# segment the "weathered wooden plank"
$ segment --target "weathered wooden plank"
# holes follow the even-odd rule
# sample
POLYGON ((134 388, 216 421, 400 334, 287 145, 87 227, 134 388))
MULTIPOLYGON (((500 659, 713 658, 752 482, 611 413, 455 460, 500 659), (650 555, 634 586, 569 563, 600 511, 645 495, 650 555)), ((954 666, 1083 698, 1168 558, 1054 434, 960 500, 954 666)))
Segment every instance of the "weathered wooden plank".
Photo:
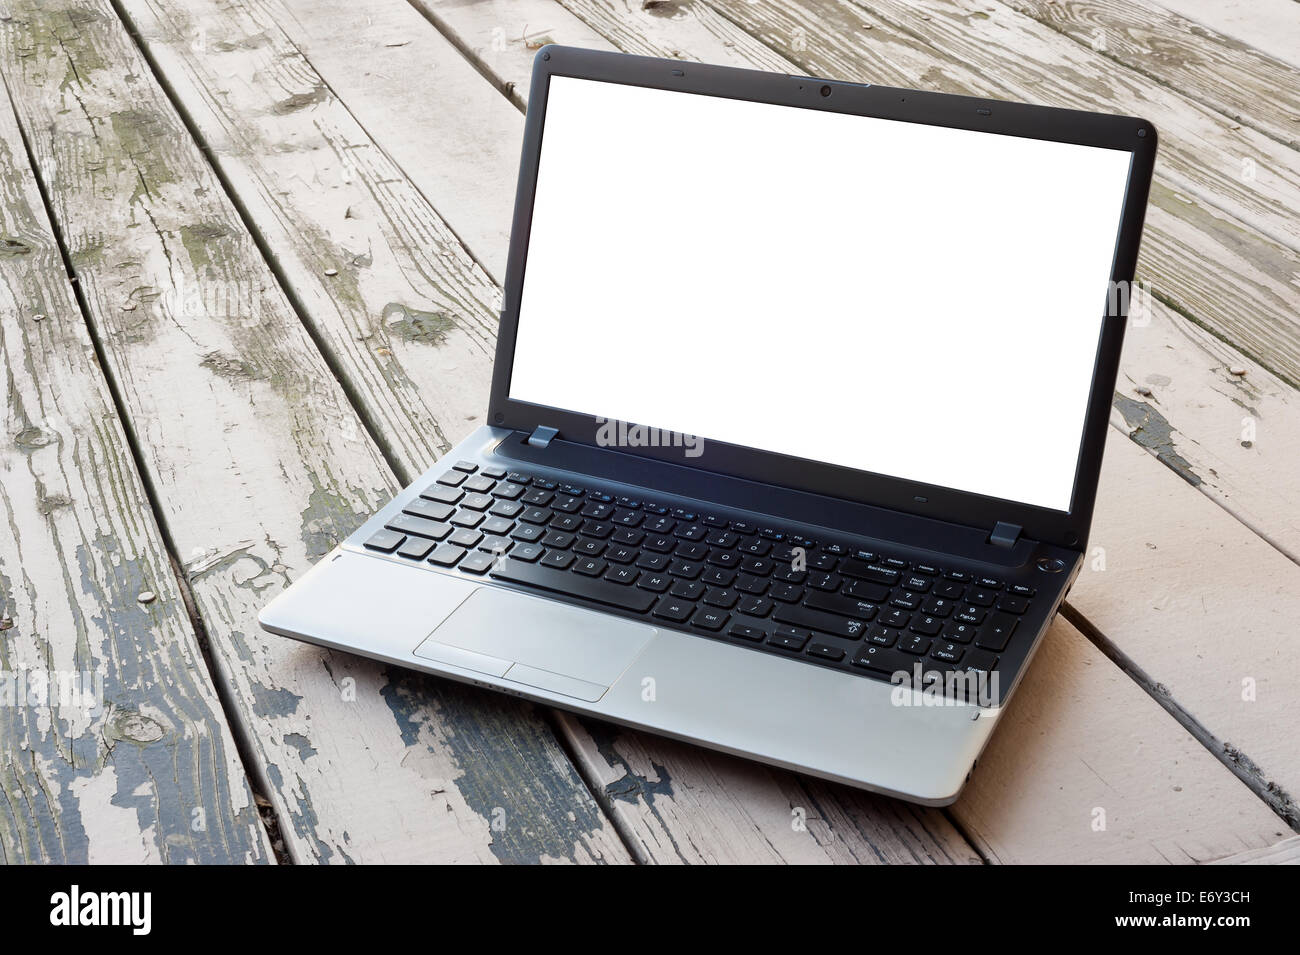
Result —
MULTIPOLYGON (((545 724, 523 704, 270 636, 258 628, 255 611, 390 497, 398 485, 267 267, 232 203, 106 0, 23 0, 12 3, 0 39, 0 58, 50 197, 106 361, 209 636, 212 654, 295 859, 329 861, 624 859, 627 855, 545 724)), ((361 268, 359 248, 335 266, 340 275, 361 268)), ((303 104, 291 87, 277 100, 290 112, 303 104)), ((312 158, 306 155, 298 175, 312 176, 312 158)))
MULTIPOLYGON (((495 3, 455 4, 437 0, 409 0, 410 5, 423 15, 492 82, 522 111, 525 107, 532 61, 537 49, 548 43, 559 43, 586 48, 612 50, 617 48, 597 32, 571 16, 553 0, 515 0, 509 4, 495 3)), ((425 56, 442 45, 432 37, 416 32, 410 37, 425 56)), ((401 20, 405 17, 388 4, 377 4, 377 15, 386 19, 401 20)), ((330 42, 329 31, 314 29, 310 43, 330 42)), ((351 103, 351 91, 339 91, 351 103)))
POLYGON ((1294 0, 1159 0, 1158 6, 1200 23, 1221 33, 1229 35, 1276 58, 1300 67, 1300 19, 1295 15, 1294 0))
POLYGON ((1169 701, 1201 728, 1208 744, 1294 826, 1300 819, 1294 796, 1300 792, 1300 754, 1289 734, 1278 730, 1295 720, 1295 687, 1300 678, 1300 661, 1292 651, 1296 616, 1300 611, 1300 566, 1239 524, 1233 517, 1182 483, 1152 480, 1147 458, 1115 432, 1108 443, 1087 562, 1069 597, 1069 604, 1125 658, 1135 676, 1161 699, 1169 701))
POLYGON ((1293 837, 1264 849, 1250 850, 1212 861, 1213 865, 1242 865, 1246 864, 1269 865, 1300 865, 1300 837, 1293 837))
POLYGON ((1087 45, 1098 52, 1241 123, 1293 147, 1300 145, 1300 72, 1294 66, 1267 55, 1242 42, 1163 9, 1120 0, 1005 0, 1007 5, 1087 45))
MULTIPOLYGON (((264 234, 283 275, 346 380, 363 382, 369 354, 331 343, 345 340, 351 311, 370 316, 380 314, 398 286, 418 309, 427 310, 426 298, 480 279, 430 263, 411 265, 416 239, 392 225, 397 220, 435 223, 438 217, 359 128, 346 128, 348 112, 333 96, 333 81, 319 77, 261 4, 196 0, 183 6, 170 0, 125 0, 124 6, 150 52, 258 231, 264 234), (352 246, 367 249, 371 264, 363 271, 387 274, 357 277, 341 306, 335 284, 288 236, 305 221, 308 231, 351 228, 352 246), (275 174, 275 157, 291 148, 318 155, 311 179, 275 174), (268 123, 262 119, 282 97, 321 88, 310 108, 268 123), (331 136, 348 142, 351 174, 345 178, 336 151, 323 148, 331 136), (186 38, 201 32, 207 49, 198 51, 186 38), (442 275, 430 290, 430 274, 442 275)), ((736 783, 732 797, 718 797, 718 807, 733 806, 747 838, 723 837, 708 820, 696 821, 696 828, 642 826, 634 845, 640 858, 656 861, 719 858, 742 860, 796 858, 979 861, 942 813, 897 806, 846 790, 829 801, 830 815, 801 840, 791 827, 790 807, 781 819, 750 823, 754 803, 770 804, 800 787, 786 774, 764 775, 761 784, 744 783, 747 765, 676 745, 682 761, 705 765, 716 776, 736 783)), ((470 427, 487 402, 480 388, 466 388, 444 375, 437 350, 425 342, 423 351, 401 352, 403 375, 365 381, 360 401, 380 404, 373 416, 377 433, 421 427, 395 390, 405 387, 432 400, 460 403, 458 415, 447 417, 447 427, 470 427)), ((404 471, 424 467, 419 447, 397 437, 383 439, 404 471)), ((458 370, 485 388, 492 360, 488 354, 469 354, 457 359, 458 370)), ((371 346, 391 351, 395 363, 402 345, 386 328, 376 326, 371 346)), ((349 33, 348 23, 370 14, 355 5, 337 9, 333 28, 349 33)), ((460 321, 466 306, 451 302, 442 307, 453 320, 460 321)), ((289 5, 298 16, 279 20, 291 28, 307 13, 289 5)), ((521 124, 523 118, 494 91, 497 100, 521 124)), ((618 813, 623 826, 637 825, 637 816, 618 813)), ((657 803, 661 812, 674 803, 666 791, 657 803)), ((664 757, 665 772, 677 772, 678 762, 664 757)), ((430 34, 434 29, 417 16, 416 27, 430 34)), ((405 96, 421 95, 421 88, 408 85, 405 96)), ((385 31, 372 35, 376 43, 393 34, 385 31)), ((601 791, 607 806, 617 800, 601 791)))
POLYGON ((963 829, 990 861, 1005 863, 1069 862, 1180 863, 1210 860, 1232 852, 1263 847, 1289 834, 1286 826, 1189 734, 1181 730, 1137 684, 1127 678, 1066 620, 1058 617, 953 812, 963 829))
POLYGON ((0 364, 5 380, 0 408, 0 708, 0 861, 7 863, 230 863, 271 861, 270 846, 128 445, 62 262, 7 96, 0 93, 0 364))
MULTIPOLYGON (((991 2, 978 10, 967 0, 913 7, 887 0, 873 5, 871 14, 852 2, 711 0, 710 4, 771 44, 809 73, 877 83, 1010 98, 1086 109, 1129 110, 1148 116, 1161 130, 1162 142, 1138 275, 1161 298, 1246 352, 1294 386, 1300 383, 1300 288, 1295 283, 1300 264, 1289 229, 1280 243, 1277 227, 1237 198, 1256 193, 1264 167, 1295 171, 1293 150, 1250 130, 1231 130, 1220 116, 1110 62, 1025 16, 991 2)), ((1273 178, 1280 191, 1276 211, 1300 204, 1289 172, 1273 178)))

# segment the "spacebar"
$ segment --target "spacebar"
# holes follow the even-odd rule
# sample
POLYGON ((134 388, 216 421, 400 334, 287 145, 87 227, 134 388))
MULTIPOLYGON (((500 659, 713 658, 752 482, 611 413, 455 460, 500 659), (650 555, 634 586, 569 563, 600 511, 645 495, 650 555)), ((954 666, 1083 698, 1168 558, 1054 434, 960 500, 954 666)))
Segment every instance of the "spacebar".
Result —
POLYGON ((498 579, 567 594, 604 604, 644 613, 654 601, 655 594, 626 585, 613 584, 581 576, 574 573, 507 558, 490 572, 490 576, 498 579))

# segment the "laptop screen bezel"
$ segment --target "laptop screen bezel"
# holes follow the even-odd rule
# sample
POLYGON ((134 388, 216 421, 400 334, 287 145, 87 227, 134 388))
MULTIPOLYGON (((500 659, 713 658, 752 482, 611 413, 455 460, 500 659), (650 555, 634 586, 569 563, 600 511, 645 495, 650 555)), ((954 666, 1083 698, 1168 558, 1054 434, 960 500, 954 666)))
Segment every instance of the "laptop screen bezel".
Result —
MULTIPOLYGON (((1156 149, 1157 131, 1148 121, 1134 118, 707 65, 548 45, 536 53, 529 100, 488 415, 492 426, 530 433, 540 426, 556 428, 562 440, 597 446, 600 421, 595 415, 510 399, 509 393, 550 77, 560 76, 827 111, 1122 150, 1132 155, 1112 269, 1112 288, 1132 286, 1156 149), (824 84, 832 88, 832 96, 821 95, 824 84)), ((700 456, 684 459, 679 447, 618 448, 624 453, 988 529, 1001 522, 1017 525, 1032 539, 1076 549, 1085 543, 1092 515, 1126 319, 1126 298, 1117 296, 1118 307, 1103 317, 1069 510, 1061 511, 721 442, 705 436, 700 456)), ((844 440, 853 440, 850 423, 857 409, 827 407, 818 412, 845 418, 844 440)))

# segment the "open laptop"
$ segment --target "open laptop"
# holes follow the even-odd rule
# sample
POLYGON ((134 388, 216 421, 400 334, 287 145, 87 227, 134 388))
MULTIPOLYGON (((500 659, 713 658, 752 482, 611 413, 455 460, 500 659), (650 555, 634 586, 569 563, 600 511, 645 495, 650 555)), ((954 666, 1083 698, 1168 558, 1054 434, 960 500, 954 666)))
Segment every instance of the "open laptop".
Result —
POLYGON ((1082 564, 1156 146, 1156 130, 1145 120, 550 46, 536 56, 487 425, 475 431, 262 611, 266 629, 929 805, 954 801, 1082 564))

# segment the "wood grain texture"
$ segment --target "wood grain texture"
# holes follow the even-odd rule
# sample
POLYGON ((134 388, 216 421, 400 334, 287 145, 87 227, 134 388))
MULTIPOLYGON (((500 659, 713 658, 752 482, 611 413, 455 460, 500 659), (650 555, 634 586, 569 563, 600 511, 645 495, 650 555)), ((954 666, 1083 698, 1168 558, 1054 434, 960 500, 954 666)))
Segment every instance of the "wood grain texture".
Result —
POLYGON ((1163 85, 1168 86, 1239 123, 1257 130, 1293 148, 1300 146, 1300 70, 1253 47, 1161 8, 1121 0, 1006 0, 1006 4, 1163 85))
POLYGON ((1250 850, 1212 861, 1212 865, 1300 865, 1300 837, 1294 837, 1263 849, 1250 850))
POLYGON ((1300 19, 1296 16, 1294 0, 1159 0, 1156 6, 1178 14, 1223 34, 1231 36, 1276 58, 1300 67, 1300 19))
POLYGON ((1294 386, 1300 383, 1300 263, 1292 227, 1279 232, 1280 218, 1260 215, 1261 203, 1300 228, 1300 220, 1283 209, 1300 207, 1291 172, 1272 177, 1273 199, 1260 190, 1265 168, 1295 170, 1294 151, 1251 130, 1231 130, 1227 119, 1107 60, 1034 20, 992 2, 977 9, 967 0, 911 6, 888 0, 873 5, 870 13, 848 0, 754 0, 710 0, 710 4, 796 61, 802 72, 875 83, 1006 98, 1109 112, 1129 110, 1157 123, 1162 139, 1137 275, 1159 298, 1227 340, 1294 386), (1246 159, 1254 161, 1255 180, 1242 178, 1246 159))
POLYGON ((1131 663, 1136 676, 1159 697, 1172 702, 1205 731, 1220 758, 1235 767, 1278 812, 1299 824, 1300 754, 1285 727, 1295 719, 1295 684, 1300 678, 1300 659, 1292 652, 1300 606, 1300 567, 1206 499, 1178 481, 1151 481, 1148 457, 1113 431, 1107 448, 1085 568, 1068 597, 1069 604, 1131 663))
MULTIPOLYGON (((10 4, 0 56, 44 181, 106 360, 211 642, 212 654, 277 814, 290 856, 303 861, 456 861, 623 860, 626 854, 547 727, 524 705, 264 634, 255 622, 256 611, 386 500, 398 486, 337 382, 283 294, 218 180, 106 0, 25 0, 10 4)), ((311 156, 304 156, 301 175, 311 176, 311 156)), ((301 105, 290 89, 284 109, 301 105)), ((338 271, 362 266, 342 259, 338 271)))
MULTIPOLYGON (((353 244, 369 250, 368 272, 386 272, 354 285, 359 311, 378 314, 396 285, 418 293, 426 278, 410 269, 404 249, 411 239, 390 230, 393 219, 437 219, 429 205, 396 179, 402 174, 393 166, 343 182, 333 174, 327 157, 317 162, 312 182, 269 174, 270 157, 287 149, 314 150, 348 115, 333 96, 334 81, 298 74, 298 83, 324 90, 312 105, 309 122, 264 124, 261 118, 286 91, 279 64, 289 62, 302 71, 327 60, 318 49, 304 60, 289 35, 277 29, 260 5, 200 0, 183 5, 193 25, 178 28, 178 3, 126 0, 125 8, 198 129, 215 162, 234 186, 257 229, 264 221, 285 275, 326 343, 345 325, 346 313, 329 301, 333 284, 316 269, 292 261, 293 244, 271 236, 333 209, 340 222, 344 208, 355 210, 353 244), (209 49, 245 48, 247 36, 258 36, 257 53, 246 68, 227 56, 193 50, 184 37, 202 29, 209 49), (266 182, 277 183, 273 204, 257 190, 266 182), (383 191, 368 187, 371 180, 389 183, 383 191)), ((642 861, 679 861, 684 858, 747 861, 793 858, 979 861, 942 813, 898 806, 845 789, 825 798, 833 810, 807 840, 784 841, 791 828, 790 807, 782 818, 753 822, 756 805, 780 804, 783 793, 799 792, 802 786, 786 774, 761 775, 758 782, 749 781, 747 764, 656 741, 645 744, 670 772, 701 765, 727 795, 714 796, 717 813, 731 810, 746 838, 736 839, 722 822, 672 810, 673 793, 662 791, 657 805, 672 825, 654 821, 652 809, 629 813, 608 792, 598 792, 625 832, 639 826, 634 848, 642 861)), ((419 449, 388 432, 421 427, 392 393, 401 383, 396 377, 365 381, 367 354, 343 347, 336 352, 338 367, 346 380, 368 391, 363 401, 391 403, 392 410, 374 415, 376 431, 408 474, 425 466, 419 449)), ((463 402, 466 413, 483 409, 486 397, 443 375, 435 353, 427 360, 414 351, 402 374, 414 392, 434 400, 463 402)), ((492 359, 487 354, 463 357, 457 367, 486 387, 492 359)), ((366 143, 364 132, 354 127, 345 136, 354 149, 384 162, 381 151, 366 143)), ((364 8, 338 9, 332 29, 350 33, 347 17, 369 17, 364 8)), ((478 79, 521 126, 523 117, 489 83, 478 79)), ((442 289, 480 279, 456 272, 442 278, 442 289)), ((291 17, 276 19, 293 29, 307 14, 290 0, 291 17)), ((420 97, 423 88, 408 81, 406 97, 420 97)), ((434 28, 417 16, 417 28, 431 34, 434 28)), ((409 44, 419 50, 424 42, 416 34, 409 44)), ((462 318, 451 303, 446 307, 454 320, 462 318)), ((427 198, 440 208, 438 193, 427 198)), ((373 42, 392 34, 380 31, 373 42)))
POLYGON ((1176 864, 1208 860, 1273 843, 1289 834, 1287 827, 1133 681, 1125 676, 1067 621, 1058 616, 953 811, 964 831, 990 861, 1005 863, 1051 862, 1176 864))
POLYGON ((0 367, 5 380, 0 402, 0 818, 0 863, 233 863, 269 861, 270 847, 144 490, 61 258, 6 94, 0 94, 0 367), (63 697, 59 686, 87 695, 63 697))

